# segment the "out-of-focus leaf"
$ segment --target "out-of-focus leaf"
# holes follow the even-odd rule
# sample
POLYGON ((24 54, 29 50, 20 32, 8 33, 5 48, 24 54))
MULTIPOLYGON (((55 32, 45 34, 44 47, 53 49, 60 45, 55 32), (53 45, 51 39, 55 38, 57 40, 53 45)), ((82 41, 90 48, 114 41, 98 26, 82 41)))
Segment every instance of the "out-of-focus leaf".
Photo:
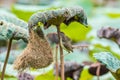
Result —
MULTIPOLYGON (((18 16, 19 18, 24 20, 27 21, 29 20, 29 17, 36 11, 28 11, 16 9, 14 5, 12 8, 12 12, 18 16)), ((23 8, 22 7, 22 9, 23 9, 23 8)))
MULTIPOLYGON (((13 69, 13 65, 9 64, 7 64, 6 68, 5 75, 9 76, 13 76, 16 77, 18 72, 13 69)), ((0 72, 2 72, 3 67, 4 63, 2 62, 0 62, 1 66, 0 67, 0 72)))
POLYGON ((9 14, 0 13, 0 21, 5 21, 9 23, 14 23, 12 24, 17 25, 23 28, 27 29, 28 25, 26 22, 20 19, 13 15, 9 14))
POLYGON ((81 78, 78 80, 92 80, 93 77, 90 73, 89 75, 88 69, 83 68, 85 69, 82 71, 81 78))
POLYGON ((29 37, 27 29, 27 23, 20 19, 19 19, 15 16, 7 14, 0 13, 0 35, 2 38, 6 40, 12 38, 12 37, 17 40, 19 39, 23 39, 26 43, 28 38, 29 37))
POLYGON ((0 20, 0 25, 1 23, 0 28, 0 36, 2 37, 6 40, 12 38, 16 39, 17 40, 21 39, 25 41, 26 43, 28 38, 29 37, 27 29, 21 28, 23 27, 17 26, 20 24, 15 25, 14 23, 10 23, 6 21, 2 20, 0 20))
MULTIPOLYGON (((13 76, 5 75, 4 78, 4 80, 17 80, 17 78, 13 76)), ((1 72, 0 75, 1 77, 1 72)))
MULTIPOLYGON (((22 51, 14 50, 13 49, 10 53, 10 55, 8 59, 8 63, 10 64, 14 64, 13 63, 16 58, 22 51)), ((4 62, 5 60, 6 55, 6 51, 0 54, 0 62, 4 62)))
MULTIPOLYGON (((49 71, 48 73, 40 75, 35 78, 35 80, 54 80, 55 78, 55 76, 53 74, 53 70, 49 71)), ((57 79, 60 80, 60 79, 61 78, 57 79)))
POLYGON ((64 55, 65 53, 64 60, 67 61, 71 61, 79 63, 82 63, 84 61, 90 61, 90 58, 88 54, 87 53, 83 53, 78 50, 74 49, 72 53, 68 54, 64 49, 64 55))
POLYGON ((120 29, 118 28, 107 27, 103 27, 99 30, 98 31, 97 36, 100 38, 104 38, 109 39, 116 42, 120 47, 120 29))
POLYGON ((120 79, 120 60, 112 55, 110 52, 100 52, 102 53, 98 53, 94 54, 94 57, 99 61, 106 65, 106 67, 110 70, 114 77, 118 80, 120 79))
POLYGON ((61 27, 60 27, 62 32, 63 32, 74 42, 83 41, 81 40, 86 40, 87 39, 87 35, 88 33, 91 29, 90 25, 88 28, 86 28, 81 24, 77 22, 72 22, 71 24, 67 26, 68 25, 62 24, 61 23, 61 27))
POLYGON ((113 72, 116 72, 120 67, 120 60, 115 57, 109 52, 102 52, 94 54, 94 57, 99 61, 106 65, 109 70, 113 72))

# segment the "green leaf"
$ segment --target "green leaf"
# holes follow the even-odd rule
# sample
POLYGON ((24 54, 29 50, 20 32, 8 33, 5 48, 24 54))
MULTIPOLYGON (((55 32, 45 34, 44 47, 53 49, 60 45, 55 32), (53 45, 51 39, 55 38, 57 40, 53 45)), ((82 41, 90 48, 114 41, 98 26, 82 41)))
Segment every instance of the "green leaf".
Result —
POLYGON ((112 55, 110 52, 100 52, 102 53, 98 53, 94 54, 94 57, 99 61, 106 65, 106 67, 110 70, 112 74, 116 79, 117 80, 119 80, 120 78, 120 60, 112 55))
POLYGON ((99 61, 106 65, 109 70, 113 72, 116 72, 119 68, 120 70, 120 60, 115 57, 109 52, 102 52, 94 54, 94 57, 99 61))
POLYGON ((68 25, 72 22, 75 21, 76 21, 84 25, 85 26, 87 26, 87 18, 82 8, 80 7, 70 7, 68 8, 64 8, 53 10, 44 11, 42 12, 38 12, 32 15, 29 21, 29 26, 30 28, 35 26, 38 25, 38 21, 39 22, 43 23, 44 27, 47 28, 52 25, 58 26, 62 23, 64 23, 68 25))
POLYGON ((85 28, 87 27, 85 27, 81 24, 77 22, 72 22, 70 25, 66 26, 65 24, 61 24, 60 29, 61 27, 61 31, 65 33, 73 42, 78 42, 84 40, 88 39, 87 38, 87 35, 88 33, 91 29, 91 27, 85 28))
POLYGON ((15 38, 13 39, 17 40, 21 39, 24 40, 26 43, 28 38, 29 37, 27 27, 27 23, 22 20, 21 20, 14 16, 12 16, 5 14, 0 14, 0 35, 3 39, 7 40, 11 38, 15 38))

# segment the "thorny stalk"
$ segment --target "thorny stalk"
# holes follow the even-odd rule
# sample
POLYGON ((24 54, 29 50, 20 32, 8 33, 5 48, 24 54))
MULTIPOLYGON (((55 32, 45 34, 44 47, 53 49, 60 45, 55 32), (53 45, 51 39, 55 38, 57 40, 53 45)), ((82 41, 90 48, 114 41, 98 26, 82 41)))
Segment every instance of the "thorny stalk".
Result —
POLYGON ((1 80, 4 80, 4 76, 7 64, 10 52, 12 41, 13 39, 12 38, 9 40, 7 52, 4 64, 1 76, 1 80))
POLYGON ((60 26, 57 26, 57 30, 59 42, 58 46, 59 44, 60 54, 60 60, 61 72, 61 80, 62 80, 66 79, 63 77, 65 76, 64 71, 64 56, 62 47, 60 34, 60 26))

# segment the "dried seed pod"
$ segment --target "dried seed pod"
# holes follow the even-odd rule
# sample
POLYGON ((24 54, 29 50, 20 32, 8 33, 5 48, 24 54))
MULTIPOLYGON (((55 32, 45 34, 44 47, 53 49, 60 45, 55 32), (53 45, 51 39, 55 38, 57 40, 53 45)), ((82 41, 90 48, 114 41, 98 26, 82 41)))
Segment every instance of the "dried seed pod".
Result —
POLYGON ((27 67, 31 67, 36 69, 41 68, 43 68, 49 65, 50 65, 53 60, 52 52, 49 44, 45 38, 44 39, 43 35, 42 31, 36 30, 38 31, 34 31, 31 29, 30 28, 29 33, 30 37, 29 42, 27 46, 20 56, 17 56, 19 57, 15 60, 14 64, 14 68, 21 71, 22 70, 26 69, 27 67), (41 34, 42 34, 42 35, 38 35, 38 33, 41 34))
POLYGON ((97 36, 101 38, 107 38, 108 39, 113 37, 116 30, 115 28, 107 27, 103 27, 99 30, 98 31, 97 36))
POLYGON ((99 30, 98 31, 97 36, 101 38, 104 38, 109 39, 115 41, 120 47, 120 29, 116 28, 107 27, 103 27, 99 30))
POLYGON ((89 69, 88 70, 89 73, 93 75, 97 76, 97 70, 100 65, 99 76, 100 74, 100 76, 105 74, 108 73, 109 70, 107 69, 105 65, 98 63, 95 63, 91 64, 89 69))
POLYGON ((49 33, 48 35, 47 33, 47 37, 51 44, 58 44, 59 43, 59 39, 58 38, 57 33, 49 33))
MULTIPOLYGON (((71 40, 62 32, 60 32, 60 37, 61 35, 62 41, 61 39, 64 49, 67 50, 69 53, 70 51, 73 52, 72 43, 71 45, 71 40)), ((47 35, 48 38, 52 44, 55 44, 53 43, 58 44, 59 41, 57 33, 51 33, 47 35)))

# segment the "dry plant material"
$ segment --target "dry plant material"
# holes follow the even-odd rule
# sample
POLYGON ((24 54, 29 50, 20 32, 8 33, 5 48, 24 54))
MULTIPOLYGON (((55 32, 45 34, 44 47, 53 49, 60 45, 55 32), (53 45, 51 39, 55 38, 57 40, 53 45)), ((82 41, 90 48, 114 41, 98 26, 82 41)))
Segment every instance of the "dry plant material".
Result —
MULTIPOLYGON (((60 32, 60 36, 62 40, 61 39, 63 49, 64 49, 69 52, 71 52, 69 51, 73 52, 73 50, 70 38, 69 38, 62 32, 60 32)), ((59 41, 57 33, 51 33, 47 35, 48 39, 50 40, 51 44, 58 44, 59 41)))
POLYGON ((120 47, 120 29, 116 28, 108 27, 103 27, 99 30, 98 31, 97 36, 101 38, 104 38, 109 39, 115 41, 120 47))
POLYGON ((34 31, 31 29, 30 28, 29 33, 30 37, 29 42, 27 46, 23 52, 22 52, 20 56, 17 56, 19 57, 15 60, 14 64, 14 68, 21 71, 22 70, 23 70, 30 67, 37 69, 46 67, 51 64, 52 60, 53 62, 53 57, 51 49, 49 44, 45 38, 44 39, 44 35, 37 35, 39 34, 43 34, 42 31, 39 31, 42 29, 34 31))
POLYGON ((55 25, 57 29, 58 37, 59 41, 58 44, 59 42, 60 53, 61 69, 61 80, 64 80, 64 59, 62 46, 61 41, 62 40, 60 36, 60 27, 61 23, 63 23, 67 25, 69 25, 71 22, 76 21, 82 24, 87 27, 88 26, 87 22, 87 18, 85 12, 84 14, 84 10, 80 7, 71 7, 67 8, 63 8, 54 10, 50 10, 41 12, 38 12, 32 15, 29 21, 28 25, 31 30, 32 27, 32 29, 36 28, 34 27, 42 24, 41 23, 43 24, 44 28, 45 29, 46 29, 52 25, 55 25))

